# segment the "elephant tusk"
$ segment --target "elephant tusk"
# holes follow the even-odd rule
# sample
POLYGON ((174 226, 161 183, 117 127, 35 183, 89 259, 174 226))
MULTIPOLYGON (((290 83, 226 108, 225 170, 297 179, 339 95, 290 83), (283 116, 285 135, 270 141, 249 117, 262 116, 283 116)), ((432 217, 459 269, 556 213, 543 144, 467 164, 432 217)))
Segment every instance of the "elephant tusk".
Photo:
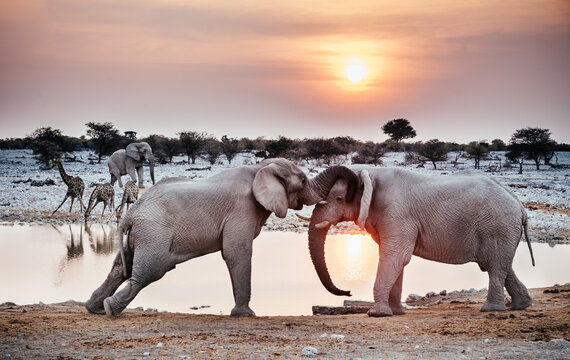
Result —
POLYGON ((324 200, 320 201, 319 200, 318 205, 324 205, 328 204, 328 201, 324 200))
POLYGON ((300 213, 295 213, 295 214, 299 219, 310 222, 311 220, 310 218, 299 214, 300 213))
POLYGON ((326 228, 326 227, 330 226, 330 222, 326 220, 320 223, 315 225, 315 228, 320 229, 326 228))

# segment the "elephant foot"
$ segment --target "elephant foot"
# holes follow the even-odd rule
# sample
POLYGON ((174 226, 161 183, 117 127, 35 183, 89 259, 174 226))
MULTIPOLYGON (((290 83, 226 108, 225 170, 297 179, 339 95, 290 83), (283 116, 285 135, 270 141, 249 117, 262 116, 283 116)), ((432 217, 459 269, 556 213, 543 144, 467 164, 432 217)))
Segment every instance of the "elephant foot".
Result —
POLYGON ((522 310, 532 305, 532 301, 530 298, 526 298, 519 301, 513 301, 510 306, 510 310, 522 310))
POLYGON ((112 297, 107 297, 103 302, 104 307, 104 311, 107 316, 112 317, 116 316, 120 314, 120 312, 116 312, 113 310, 112 297))
POLYGON ((506 309, 505 304, 503 303, 494 303, 486 302, 480 309, 481 312, 501 311, 505 311, 506 309))
POLYGON ((240 306, 242 307, 235 306, 231 311, 231 316, 240 317, 242 316, 247 317, 254 317, 256 316, 254 312, 247 306, 240 306))
POLYGON ((85 303, 85 307, 90 314, 99 315, 105 315, 105 311, 104 306, 102 302, 96 303, 90 300, 89 300, 85 303))
POLYGON ((390 307, 392 311, 393 315, 405 315, 405 310, 402 305, 398 306, 395 306, 391 305, 390 307))
POLYGON ((368 316, 373 317, 386 317, 394 315, 394 314, 392 310, 389 306, 385 305, 381 305, 375 304, 367 313, 368 316))

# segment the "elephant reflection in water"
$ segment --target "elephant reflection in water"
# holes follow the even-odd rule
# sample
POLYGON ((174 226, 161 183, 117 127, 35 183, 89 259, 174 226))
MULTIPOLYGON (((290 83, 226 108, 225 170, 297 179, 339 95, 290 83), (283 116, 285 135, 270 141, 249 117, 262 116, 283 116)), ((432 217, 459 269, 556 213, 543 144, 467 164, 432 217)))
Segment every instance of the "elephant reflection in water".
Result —
POLYGON ((90 246, 96 254, 110 254, 114 253, 115 249, 113 241, 116 237, 117 233, 117 227, 111 226, 106 226, 102 224, 99 224, 100 230, 95 228, 91 225, 87 224, 85 226, 85 231, 88 235, 89 241, 90 246))

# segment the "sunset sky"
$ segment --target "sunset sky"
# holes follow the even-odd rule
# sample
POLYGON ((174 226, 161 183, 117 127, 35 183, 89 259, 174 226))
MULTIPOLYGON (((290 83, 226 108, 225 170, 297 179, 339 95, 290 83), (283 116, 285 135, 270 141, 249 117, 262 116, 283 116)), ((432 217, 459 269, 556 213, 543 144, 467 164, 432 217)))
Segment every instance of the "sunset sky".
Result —
POLYGON ((570 1, 541 1, 358 1, 274 1, 92 0, 72 1, 0 0, 0 138, 29 136, 37 127, 51 126, 70 136, 84 136, 87 122, 112 122, 120 131, 135 130, 141 136, 156 134, 171 136, 182 130, 203 131, 217 136, 274 138, 280 135, 294 138, 348 136, 363 140, 383 141, 387 138, 379 127, 394 118, 407 118, 418 133, 415 140, 436 139, 461 142, 499 138, 508 141, 514 130, 527 126, 549 128, 557 142, 570 142, 570 1), (359 64, 355 76, 361 81, 352 83, 345 73, 346 65, 359 64))

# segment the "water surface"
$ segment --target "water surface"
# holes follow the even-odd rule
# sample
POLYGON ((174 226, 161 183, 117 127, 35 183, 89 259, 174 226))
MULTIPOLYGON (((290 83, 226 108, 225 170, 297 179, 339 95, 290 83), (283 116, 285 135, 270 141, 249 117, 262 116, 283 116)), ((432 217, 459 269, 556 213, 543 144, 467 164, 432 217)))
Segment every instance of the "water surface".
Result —
MULTIPOLYGON (((117 230, 115 226, 93 224, 88 227, 75 224, 60 226, 42 225, 0 226, 0 302, 11 301, 19 304, 48 303, 71 300, 86 301, 106 277, 118 249, 117 230)), ((251 308, 259 315, 310 315, 312 305, 341 305, 345 298, 329 294, 320 283, 309 256, 306 233, 274 232, 265 231, 254 241, 251 308)), ((132 308, 140 306, 176 312, 228 314, 234 304, 229 274, 219 251, 181 264, 163 278, 144 289, 128 307, 132 308), (210 306, 197 310, 190 310, 203 305, 210 306)), ((369 236, 353 235, 329 235, 326 246, 327 264, 332 277, 338 287, 352 291, 353 299, 371 300, 378 259, 378 247, 369 236)), ((441 264, 414 257, 404 272, 403 301, 409 293, 424 294, 431 291, 487 288, 488 277, 473 263, 461 265, 441 264)), ((526 243, 520 242, 513 266, 518 277, 528 287, 543 287, 570 281, 570 246, 532 243, 537 266, 532 267, 526 243)))

